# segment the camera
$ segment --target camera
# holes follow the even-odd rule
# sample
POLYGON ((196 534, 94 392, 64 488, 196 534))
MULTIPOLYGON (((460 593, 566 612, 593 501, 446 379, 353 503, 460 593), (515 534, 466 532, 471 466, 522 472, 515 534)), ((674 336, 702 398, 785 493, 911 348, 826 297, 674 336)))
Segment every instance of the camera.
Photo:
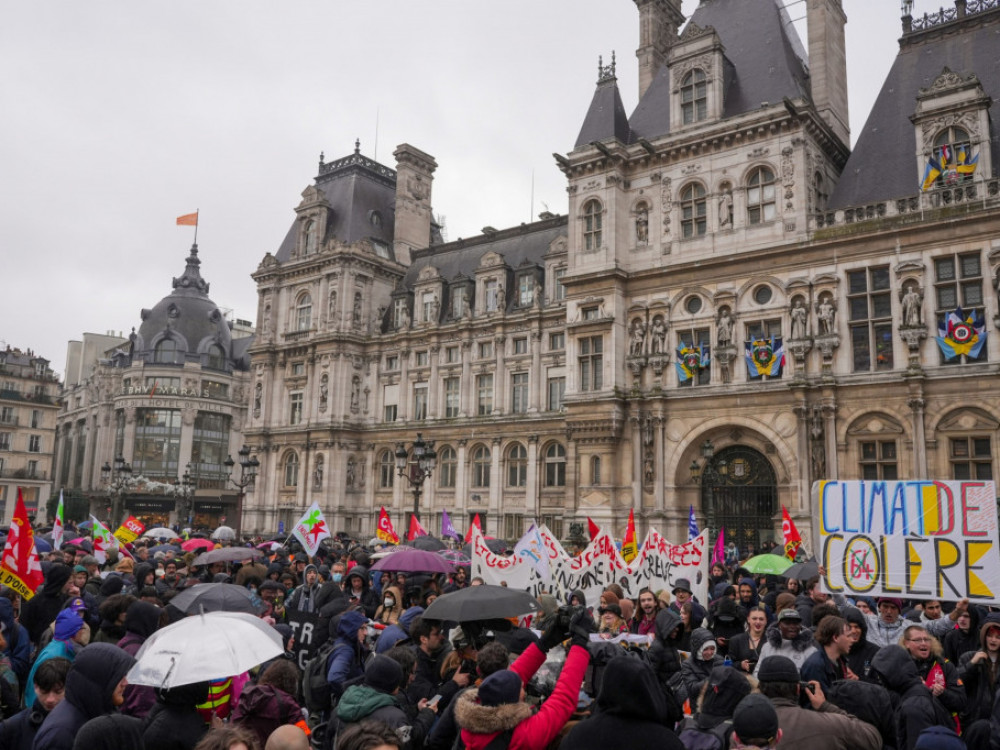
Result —
POLYGON ((469 674, 474 677, 477 673, 477 662, 473 659, 462 659, 460 667, 460 671, 465 674, 469 674))
POLYGON ((804 681, 800 681, 800 688, 805 691, 812 693, 816 692, 815 691, 815 686, 808 682, 804 681))

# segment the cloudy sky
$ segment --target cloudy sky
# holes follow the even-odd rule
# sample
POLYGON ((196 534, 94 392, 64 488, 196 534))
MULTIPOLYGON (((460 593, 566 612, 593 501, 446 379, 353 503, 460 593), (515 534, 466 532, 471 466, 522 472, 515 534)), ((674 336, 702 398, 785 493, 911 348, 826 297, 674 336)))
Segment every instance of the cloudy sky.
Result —
MULTIPOLYGON (((433 155, 438 163, 432 198, 450 239, 478 234, 481 227, 518 225, 543 210, 566 213, 565 185, 551 155, 571 150, 594 90, 598 55, 617 53, 617 74, 627 112, 637 103, 638 12, 630 0, 509 0, 503 3, 445 1, 231 0, 130 3, 123 0, 50 0, 44 3, 8 3, 0 30, 1 97, 0 142, 0 344, 34 349, 62 373, 67 342, 87 332, 127 331, 139 323, 139 309, 152 306, 170 291, 170 279, 181 274, 193 230, 175 226, 176 216, 200 209, 199 246, 213 301, 247 320, 255 318, 256 294, 250 275, 266 252, 276 250, 292 221, 301 192, 314 178, 321 150, 329 161, 351 152, 358 137, 364 154, 391 166, 393 147, 406 141, 433 155)), ((845 0, 852 132, 858 134, 894 56, 901 29, 898 1, 845 0)), ((794 20, 805 16, 805 0, 785 1, 794 20)), ((915 14, 936 10, 942 0, 917 0, 915 14)), ((690 16, 699 0, 684 0, 684 12, 690 16)), ((796 22, 805 41, 804 20, 796 22)))

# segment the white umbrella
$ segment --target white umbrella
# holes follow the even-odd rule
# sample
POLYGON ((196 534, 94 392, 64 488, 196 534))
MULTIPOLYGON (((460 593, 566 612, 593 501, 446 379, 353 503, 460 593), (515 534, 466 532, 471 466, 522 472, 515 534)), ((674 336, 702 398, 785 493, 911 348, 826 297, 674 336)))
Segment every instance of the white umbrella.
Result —
POLYGON ((155 528, 149 529, 142 534, 143 537, 162 539, 170 539, 177 538, 180 536, 171 529, 164 527, 159 527, 155 528))
POLYGON ((236 534, 235 530, 227 526, 220 526, 214 530, 211 536, 212 539, 223 540, 233 540, 236 538, 236 534))
POLYGON ((188 617, 153 633, 145 642, 136 655, 137 662, 126 676, 130 684, 169 688, 199 682, 221 679, 241 674, 251 668, 283 653, 283 644, 279 633, 261 619, 246 613, 228 612, 211 612, 188 617))

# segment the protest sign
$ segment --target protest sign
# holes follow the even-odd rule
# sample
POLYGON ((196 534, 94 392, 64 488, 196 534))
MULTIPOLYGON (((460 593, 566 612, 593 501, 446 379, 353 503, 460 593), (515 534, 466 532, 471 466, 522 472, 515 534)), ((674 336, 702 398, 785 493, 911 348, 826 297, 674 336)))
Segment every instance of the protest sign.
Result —
POLYGON ((1000 603, 1000 559, 995 486, 991 481, 944 481, 924 480, 876 481, 850 480, 815 482, 812 489, 813 525, 825 574, 822 583, 826 591, 848 595, 895 596, 904 598, 957 600, 966 597, 976 603, 1000 603))
POLYGON ((301 670, 305 669, 307 663, 318 651, 321 644, 327 639, 328 634, 325 626, 320 633, 320 618, 318 614, 294 610, 286 610, 286 622, 292 630, 294 638, 292 653, 295 653, 295 663, 301 670))
POLYGON ((133 516, 129 516, 114 533, 115 538, 123 545, 134 542, 145 530, 145 526, 133 516))

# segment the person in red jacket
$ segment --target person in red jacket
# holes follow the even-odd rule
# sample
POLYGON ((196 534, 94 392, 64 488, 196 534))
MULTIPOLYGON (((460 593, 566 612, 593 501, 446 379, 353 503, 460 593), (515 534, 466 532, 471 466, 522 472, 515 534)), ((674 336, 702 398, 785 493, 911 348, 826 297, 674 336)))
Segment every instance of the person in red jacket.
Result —
POLYGON ((461 738, 467 750, 483 750, 500 737, 500 745, 511 750, 529 750, 546 747, 560 732, 576 708, 585 672, 590 660, 587 644, 597 625, 583 608, 574 608, 575 614, 563 609, 544 633, 539 643, 532 643, 508 669, 493 673, 482 682, 479 688, 466 691, 459 696, 455 711, 456 722, 462 727, 461 738), (572 644, 553 692, 542 704, 537 713, 524 701, 524 686, 545 661, 547 649, 565 640, 568 634, 572 639, 572 644))

